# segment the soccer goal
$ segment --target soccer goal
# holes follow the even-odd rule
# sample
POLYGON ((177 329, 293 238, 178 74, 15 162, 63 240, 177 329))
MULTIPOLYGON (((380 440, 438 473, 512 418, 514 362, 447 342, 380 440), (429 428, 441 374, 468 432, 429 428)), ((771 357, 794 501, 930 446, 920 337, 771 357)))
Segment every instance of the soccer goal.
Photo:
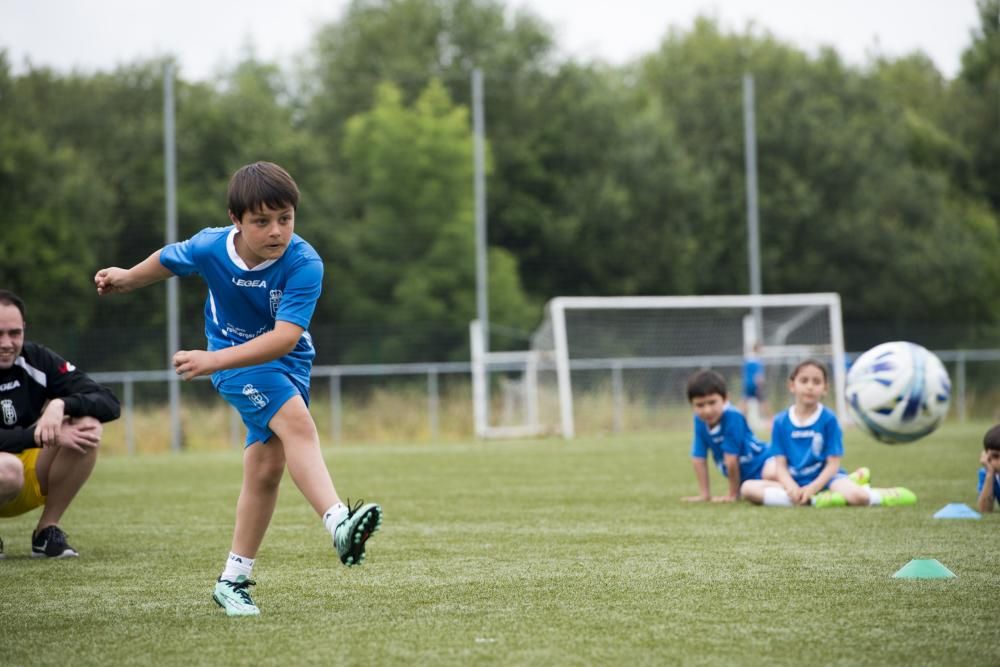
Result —
MULTIPOLYGON (((544 434, 547 429, 542 423, 539 417, 542 402, 538 394, 541 354, 535 351, 486 352, 482 327, 477 319, 470 324, 470 342, 473 389, 474 421, 476 436, 482 438, 503 438, 526 437, 544 434)), ((554 365, 548 364, 548 373, 554 373, 554 365)))
MULTIPOLYGON (((771 401, 782 408, 788 403, 783 383, 791 367, 807 357, 823 361, 832 373, 831 392, 825 399, 843 420, 846 416, 844 401, 845 356, 839 294, 831 293, 800 294, 632 297, 559 297, 548 302, 544 321, 533 336, 531 351, 512 353, 509 359, 487 356, 473 362, 484 379, 505 362, 516 382, 507 389, 515 395, 511 402, 521 406, 514 432, 557 433, 572 439, 583 424, 585 432, 618 431, 658 427, 656 419, 672 413, 677 420, 691 421, 683 389, 688 375, 700 368, 713 368, 725 376, 734 405, 741 399, 741 366, 756 344, 766 369, 771 401)), ((481 394, 477 400, 477 414, 486 414, 489 408, 481 394)))

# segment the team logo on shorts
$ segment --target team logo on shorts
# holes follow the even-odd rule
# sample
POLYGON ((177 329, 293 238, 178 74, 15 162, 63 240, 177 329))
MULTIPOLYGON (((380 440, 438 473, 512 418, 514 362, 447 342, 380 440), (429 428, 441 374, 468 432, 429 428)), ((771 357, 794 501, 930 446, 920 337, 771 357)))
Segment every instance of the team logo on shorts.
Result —
POLYGON ((269 291, 269 297, 270 309, 272 317, 276 317, 283 292, 278 289, 273 289, 269 291))
POLYGON ((263 408, 270 402, 267 396, 258 390, 252 384, 248 384, 243 387, 242 392, 257 408, 263 408))
POLYGON ((4 424, 8 426, 12 426, 16 424, 17 418, 16 410, 14 408, 13 401, 9 399, 0 400, 0 409, 2 409, 2 413, 4 424))

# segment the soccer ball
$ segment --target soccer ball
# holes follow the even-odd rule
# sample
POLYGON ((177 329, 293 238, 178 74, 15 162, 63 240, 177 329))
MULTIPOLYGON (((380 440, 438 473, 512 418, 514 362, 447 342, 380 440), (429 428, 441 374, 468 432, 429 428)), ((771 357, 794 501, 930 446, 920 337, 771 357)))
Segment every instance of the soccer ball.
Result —
POLYGON ((864 431, 879 441, 888 444, 896 444, 913 442, 933 432, 944 418, 949 406, 951 386, 947 371, 938 357, 923 347, 910 342, 896 341, 881 344, 860 355, 850 368, 846 382, 846 395, 849 411, 855 423, 864 431))

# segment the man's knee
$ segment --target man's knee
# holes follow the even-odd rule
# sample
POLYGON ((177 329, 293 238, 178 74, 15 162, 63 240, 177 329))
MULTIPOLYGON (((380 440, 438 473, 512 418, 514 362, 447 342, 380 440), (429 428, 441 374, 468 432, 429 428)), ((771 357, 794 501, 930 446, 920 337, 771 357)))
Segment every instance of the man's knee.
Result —
POLYGON ((24 467, 21 461, 14 455, 7 453, 0 453, 0 503, 5 502, 16 496, 24 486, 24 467))
POLYGON ((91 416, 83 416, 81 417, 73 418, 73 424, 93 431, 96 435, 98 440, 98 446, 103 433, 103 424, 97 419, 91 416))

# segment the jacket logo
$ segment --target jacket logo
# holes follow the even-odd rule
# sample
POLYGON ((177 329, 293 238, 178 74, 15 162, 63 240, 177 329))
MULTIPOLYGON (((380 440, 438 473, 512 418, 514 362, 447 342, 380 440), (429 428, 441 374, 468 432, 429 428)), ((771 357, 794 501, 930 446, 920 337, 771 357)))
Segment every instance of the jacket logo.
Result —
POLYGON ((0 385, 0 392, 4 392, 12 390, 17 388, 21 386, 19 380, 14 380, 0 385))
POLYGON ((2 412, 3 421, 6 426, 14 426, 17 422, 17 414, 14 408, 13 401, 9 399, 0 400, 0 409, 2 412))
POLYGON ((231 279, 233 284, 239 287, 263 288, 267 288, 266 280, 250 280, 233 277, 231 279))

